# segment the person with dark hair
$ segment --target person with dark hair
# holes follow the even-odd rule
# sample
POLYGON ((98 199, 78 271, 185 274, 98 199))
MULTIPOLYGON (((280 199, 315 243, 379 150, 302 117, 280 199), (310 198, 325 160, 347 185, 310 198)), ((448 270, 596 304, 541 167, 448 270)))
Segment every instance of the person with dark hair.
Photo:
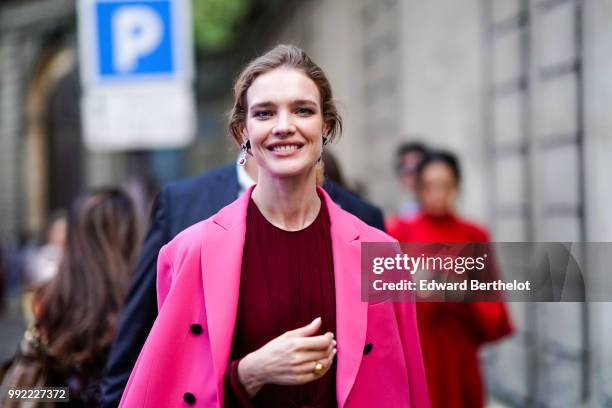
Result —
POLYGON ((419 164, 428 151, 425 145, 419 142, 404 142, 397 147, 395 161, 395 170, 403 190, 400 195, 401 203, 396 214, 386 217, 385 222, 385 229, 390 235, 395 236, 400 225, 400 221, 408 219, 416 213, 419 208, 415 190, 416 184, 416 169, 419 164))
POLYGON ((138 250, 139 232, 134 208, 128 196, 117 189, 102 189, 76 198, 68 215, 67 239, 57 274, 34 294, 34 325, 29 328, 25 338, 35 352, 35 356, 43 361, 45 384, 38 384, 50 387, 68 387, 71 406, 93 407, 100 403, 99 386, 106 358, 114 333, 118 315, 128 288, 130 272, 138 250))
MULTIPOLYGON (((483 407, 485 402, 477 351, 481 345, 503 338, 512 333, 512 324, 504 303, 500 302, 443 303, 439 302, 418 302, 417 307, 418 323, 432 408, 474 408, 483 407)), ((408 221, 401 221, 393 235, 401 242, 459 242, 463 243, 478 242, 490 242, 490 236, 486 229, 464 219, 457 215, 455 206, 461 180, 461 171, 457 157, 448 151, 434 151, 427 154, 416 168, 416 189, 421 211, 408 221)))
POLYGON ((423 214, 433 216, 444 217, 453 214, 456 201, 459 191, 462 176, 457 157, 452 153, 442 150, 438 150, 425 155, 415 169, 415 188, 420 206, 423 214))
POLYGON ((396 152, 396 160, 395 165, 396 171, 399 176, 412 176, 410 184, 413 188, 415 184, 414 179, 414 171, 419 162, 427 154, 428 150, 424 143, 412 141, 413 142, 405 142, 399 145, 396 152), (415 155, 412 157, 406 157, 410 155, 415 155))
POLYGON ((414 303, 361 303, 359 268, 361 241, 394 242, 391 238, 338 207, 316 183, 316 165, 326 144, 333 142, 340 133, 342 124, 325 74, 300 48, 281 44, 248 64, 236 81, 229 131, 241 148, 240 165, 254 159, 259 169, 256 185, 212 217, 185 230, 160 250, 157 281, 159 314, 130 377, 120 407, 150 407, 188 405, 211 407, 241 406, 246 407, 360 407, 383 406, 426 407, 428 402, 417 331, 414 303))
POLYGON ((401 219, 407 219, 418 210, 418 204, 415 196, 416 178, 416 169, 419 164, 426 155, 428 151, 427 147, 423 143, 417 142, 405 142, 398 147, 396 154, 396 160, 395 167, 396 173, 405 192, 402 204, 398 211, 398 217, 401 219))

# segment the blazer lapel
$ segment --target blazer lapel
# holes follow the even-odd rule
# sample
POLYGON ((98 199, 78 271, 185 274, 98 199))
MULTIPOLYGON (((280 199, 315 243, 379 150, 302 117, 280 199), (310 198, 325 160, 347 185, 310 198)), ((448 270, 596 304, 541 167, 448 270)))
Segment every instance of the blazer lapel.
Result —
POLYGON ((213 217, 213 222, 208 224, 201 250, 201 264, 205 306, 214 370, 216 375, 218 398, 222 402, 224 375, 228 367, 237 312, 241 267, 246 228, 246 218, 247 208, 252 189, 233 203, 222 209, 218 214, 213 217))
POLYGON ((337 347, 338 353, 336 379, 339 408, 344 406, 357 375, 363 354, 367 325, 367 302, 361 302, 360 273, 361 266, 359 233, 353 224, 354 220, 348 216, 324 193, 331 222, 331 231, 336 297, 336 315, 337 347))

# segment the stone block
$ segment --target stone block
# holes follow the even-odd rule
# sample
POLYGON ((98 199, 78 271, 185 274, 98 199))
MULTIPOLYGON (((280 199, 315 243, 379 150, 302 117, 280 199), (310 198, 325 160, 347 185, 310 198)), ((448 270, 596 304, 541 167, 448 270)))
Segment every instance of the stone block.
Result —
POLYGON ((578 146, 572 143, 568 145, 564 145, 540 151, 540 176, 539 183, 541 187, 543 203, 545 206, 558 204, 576 206, 580 203, 579 190, 579 158, 578 146))
POLYGON ((577 130, 577 114, 578 110, 577 95, 577 84, 575 75, 570 74, 551 80, 542 82, 534 94, 534 113, 533 117, 535 133, 537 137, 548 137, 552 135, 575 133, 577 130))
POLYGON ((521 9, 521 0, 492 0, 492 9, 493 21, 498 22, 518 15, 521 9))
POLYGON ((522 30, 515 30, 495 38, 492 45, 493 61, 493 80, 495 84, 499 84, 511 80, 518 78, 523 73, 522 63, 522 40, 524 35, 522 30))
POLYGON ((498 204, 506 206, 521 205, 523 202, 527 192, 525 182, 526 161, 524 155, 511 155, 513 156, 502 157, 495 161, 496 170, 495 171, 495 189, 498 204))
POLYGON ((538 63, 539 69, 574 60, 577 54, 576 49, 576 45, 575 4, 571 0, 553 8, 549 11, 542 10, 538 17, 539 29, 535 44, 536 59, 538 63))
POLYGON ((493 123, 494 135, 490 135, 494 138, 496 146, 519 143, 523 138, 523 132, 524 120, 523 109, 524 105, 522 92, 518 92, 507 95, 500 98, 496 98, 493 107, 493 123))

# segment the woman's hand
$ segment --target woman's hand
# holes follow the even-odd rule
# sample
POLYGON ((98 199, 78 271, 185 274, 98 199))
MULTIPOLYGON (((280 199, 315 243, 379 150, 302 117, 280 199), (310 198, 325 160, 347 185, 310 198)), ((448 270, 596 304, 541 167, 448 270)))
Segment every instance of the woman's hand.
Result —
POLYGON ((264 384, 269 383, 288 385, 296 385, 308 383, 321 377, 329 370, 336 354, 336 343, 331 332, 315 336, 321 325, 321 318, 317 318, 308 325, 286 332, 269 342, 259 349, 245 356, 238 365, 238 378, 250 396, 254 396, 264 384), (322 364, 323 370, 316 374, 314 369, 318 361, 322 364))

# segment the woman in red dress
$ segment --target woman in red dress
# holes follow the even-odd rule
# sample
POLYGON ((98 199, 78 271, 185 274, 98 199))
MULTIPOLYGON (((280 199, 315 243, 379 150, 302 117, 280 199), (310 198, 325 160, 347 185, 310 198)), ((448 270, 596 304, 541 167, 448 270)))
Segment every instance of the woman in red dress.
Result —
MULTIPOLYGON (((499 339, 512 333, 512 326, 504 302, 445 303, 439 302, 418 302, 417 307, 418 324, 432 408, 475 408, 484 406, 484 395, 478 358, 478 349, 485 343, 499 339)), ((411 220, 400 221, 393 235, 401 242, 490 242, 489 235, 485 229, 463 219, 456 214, 455 205, 460 183, 460 168, 455 156, 446 152, 431 152, 417 168, 417 193, 421 210, 411 220)))

